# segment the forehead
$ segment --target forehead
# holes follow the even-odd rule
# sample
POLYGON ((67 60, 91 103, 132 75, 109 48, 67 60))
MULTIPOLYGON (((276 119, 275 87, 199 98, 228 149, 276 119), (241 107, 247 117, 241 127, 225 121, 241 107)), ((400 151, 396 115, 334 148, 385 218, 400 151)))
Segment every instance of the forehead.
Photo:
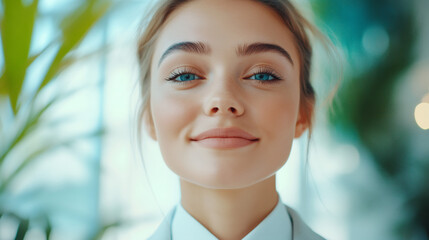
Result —
POLYGON ((276 44, 286 49, 291 54, 292 58, 298 58, 293 35, 284 23, 279 15, 272 9, 256 1, 248 0, 195 0, 184 4, 177 9, 173 11, 164 24, 156 44, 156 48, 154 58, 159 59, 161 52, 166 50, 170 46, 178 42, 193 41, 198 41, 207 43, 215 52, 221 49, 234 51, 237 45, 246 43, 261 42, 276 44))

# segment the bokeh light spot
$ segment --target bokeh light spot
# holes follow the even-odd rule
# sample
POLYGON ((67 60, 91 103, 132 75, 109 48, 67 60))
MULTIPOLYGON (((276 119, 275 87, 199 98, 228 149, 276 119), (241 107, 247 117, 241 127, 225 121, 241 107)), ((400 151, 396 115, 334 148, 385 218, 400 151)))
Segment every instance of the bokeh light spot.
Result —
POLYGON ((414 113, 416 122, 419 127, 425 130, 429 129, 429 103, 425 102, 424 102, 422 103, 421 103, 416 106, 415 111, 414 113))
POLYGON ((362 43, 363 47, 368 54, 375 56, 380 56, 386 52, 388 48, 390 43, 390 39, 388 34, 384 27, 378 25, 374 25, 372 26, 367 28, 364 33, 362 39, 362 43))

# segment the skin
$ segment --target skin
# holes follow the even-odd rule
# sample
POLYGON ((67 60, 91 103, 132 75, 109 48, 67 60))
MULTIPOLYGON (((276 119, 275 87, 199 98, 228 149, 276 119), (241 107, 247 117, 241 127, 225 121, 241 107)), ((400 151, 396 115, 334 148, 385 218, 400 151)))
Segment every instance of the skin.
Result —
POLYGON ((152 138, 159 142, 162 155, 168 167, 180 177, 182 204, 187 211, 219 239, 242 239, 264 219, 273 209, 277 203, 278 197, 275 186, 275 174, 285 163, 289 156, 293 139, 299 137, 307 129, 307 121, 299 115, 299 55, 293 35, 275 12, 260 3, 246 0, 196 0, 182 5, 171 14, 165 23, 156 42, 151 71, 151 93, 150 102, 151 110, 148 114, 153 120, 153 125, 148 123, 147 127, 152 138), (204 147, 189 139, 207 130, 221 127, 240 127, 260 140, 245 147, 227 149, 216 149, 204 147), (274 51, 268 51, 245 56, 237 56, 236 49, 240 44, 251 44, 256 42, 275 44, 286 50, 289 54, 293 63, 284 56, 274 51), (210 50, 207 54, 186 52, 180 50, 172 52, 160 61, 161 57, 168 48, 174 44, 188 41, 205 43, 210 50), (271 69, 281 80, 264 84, 259 80, 250 79, 262 67, 271 69), (191 71, 195 79, 180 84, 165 80, 178 70, 191 71))

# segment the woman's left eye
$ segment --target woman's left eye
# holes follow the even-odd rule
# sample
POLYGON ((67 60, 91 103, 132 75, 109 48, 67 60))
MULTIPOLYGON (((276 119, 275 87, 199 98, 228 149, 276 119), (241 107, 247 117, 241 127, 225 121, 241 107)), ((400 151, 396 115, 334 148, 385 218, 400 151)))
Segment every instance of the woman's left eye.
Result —
POLYGON ((196 75, 191 73, 185 73, 187 74, 183 74, 178 76, 173 80, 178 81, 190 81, 195 80, 200 78, 196 75))
POLYGON ((266 73, 259 73, 252 75, 249 79, 255 80, 268 81, 276 79, 278 79, 278 78, 270 74, 266 73))
POLYGON ((251 80, 255 80, 258 82, 256 83, 266 84, 273 83, 277 82, 281 80, 281 77, 280 77, 273 71, 265 69, 261 69, 261 70, 253 74, 246 78, 245 79, 251 80))

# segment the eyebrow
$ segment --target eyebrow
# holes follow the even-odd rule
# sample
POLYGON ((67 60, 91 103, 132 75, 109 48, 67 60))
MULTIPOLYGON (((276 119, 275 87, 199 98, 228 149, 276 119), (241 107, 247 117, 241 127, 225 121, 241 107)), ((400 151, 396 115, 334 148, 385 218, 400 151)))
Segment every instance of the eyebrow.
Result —
POLYGON ((210 54, 211 51, 209 47, 205 44, 201 42, 180 42, 170 46, 163 54, 160 59, 158 65, 159 66, 163 60, 164 59, 169 55, 174 52, 179 51, 184 51, 189 53, 206 54, 210 54))
MULTIPOLYGON (((268 52, 274 52, 282 55, 293 65, 294 63, 289 53, 283 48, 275 44, 256 42, 257 43, 239 45, 236 50, 237 56, 248 56, 259 53, 268 52)), ((186 41, 188 42, 181 42, 171 45, 162 55, 159 61, 158 67, 166 57, 174 52, 178 51, 182 51, 190 53, 204 54, 206 55, 211 53, 210 47, 205 44, 201 42, 192 42, 186 41)))
POLYGON ((236 52, 238 56, 248 56, 254 54, 265 52, 275 52, 280 54, 286 58, 292 65, 294 64, 292 59, 289 53, 283 48, 275 44, 264 43, 256 42, 258 43, 247 44, 243 44, 238 47, 236 52))

